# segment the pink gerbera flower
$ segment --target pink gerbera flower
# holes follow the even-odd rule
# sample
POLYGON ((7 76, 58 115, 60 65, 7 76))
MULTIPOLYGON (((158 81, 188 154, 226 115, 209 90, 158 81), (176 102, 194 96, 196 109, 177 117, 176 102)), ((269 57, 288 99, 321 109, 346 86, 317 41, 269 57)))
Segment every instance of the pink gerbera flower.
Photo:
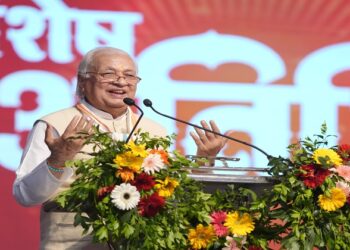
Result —
POLYGON ((335 167, 335 172, 336 172, 347 181, 350 181, 350 166, 341 165, 336 168, 335 167))
POLYGON ((162 159, 160 154, 149 154, 144 160, 141 167, 147 174, 153 174, 156 172, 158 172, 165 167, 165 166, 162 159))
POLYGON ((210 217, 211 217, 211 223, 213 224, 216 235, 220 237, 225 236, 228 234, 228 228, 223 225, 227 217, 227 216, 226 212, 222 211, 217 211, 219 212, 213 212, 210 217))

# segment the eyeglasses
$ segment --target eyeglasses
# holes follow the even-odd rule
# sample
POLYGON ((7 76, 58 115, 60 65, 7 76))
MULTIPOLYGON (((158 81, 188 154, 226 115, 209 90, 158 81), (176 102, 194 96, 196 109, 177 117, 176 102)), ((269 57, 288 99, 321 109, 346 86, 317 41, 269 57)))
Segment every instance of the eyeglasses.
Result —
POLYGON ((141 79, 141 78, 137 76, 133 75, 124 75, 120 76, 118 75, 114 72, 87 72, 84 74, 95 74, 99 76, 100 78, 99 80, 104 83, 119 81, 121 78, 125 80, 128 84, 135 85, 142 80, 141 79))

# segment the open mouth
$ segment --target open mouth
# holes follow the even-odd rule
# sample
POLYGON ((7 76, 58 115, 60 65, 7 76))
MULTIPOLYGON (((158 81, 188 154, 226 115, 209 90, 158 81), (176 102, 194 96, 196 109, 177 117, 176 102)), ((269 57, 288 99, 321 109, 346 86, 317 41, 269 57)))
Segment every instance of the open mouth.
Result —
POLYGON ((111 95, 115 97, 119 97, 117 98, 124 97, 126 95, 126 91, 122 90, 108 90, 107 92, 111 95))

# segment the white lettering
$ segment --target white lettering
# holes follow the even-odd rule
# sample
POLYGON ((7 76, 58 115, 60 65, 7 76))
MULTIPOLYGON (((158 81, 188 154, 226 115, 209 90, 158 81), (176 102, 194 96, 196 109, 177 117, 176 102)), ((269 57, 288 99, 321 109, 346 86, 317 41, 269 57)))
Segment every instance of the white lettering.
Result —
MULTIPOLYGON (((5 107, 19 107, 15 114, 15 131, 20 132, 27 130, 30 130, 35 120, 47 114, 57 110, 71 106, 74 101, 74 96, 71 89, 71 85, 61 76, 50 72, 35 70, 27 70, 23 71, 18 71, 8 75, 3 78, 0 83, 0 106, 5 107), (21 105, 22 105, 20 97, 22 92, 28 90, 35 92, 38 96, 37 99, 38 107, 32 111, 21 110, 21 105)), ((0 152, 9 152, 6 154, 0 154, 0 164, 10 169, 15 170, 18 166, 19 161, 22 149, 19 146, 19 136, 17 135, 5 133, 0 133, 0 152)))
MULTIPOLYGON (((0 17, 3 17, 4 16, 7 9, 7 7, 5 6, 0 5, 0 17)), ((3 55, 3 51, 1 51, 1 49, 0 50, 0 59, 3 55)), ((0 39, 2 35, 2 32, 0 29, 0 39)), ((1 43, 0 45, 0 49, 2 47, 4 46, 1 46, 1 43)))
MULTIPOLYGON (((290 107, 294 104, 301 104, 301 136, 312 135, 321 124, 326 121, 330 132, 337 131, 338 105, 350 105, 350 92, 348 87, 338 87, 332 86, 332 77, 338 73, 350 69, 350 62, 347 57, 350 53, 350 43, 342 43, 322 48, 307 56, 298 66, 295 73, 295 86, 270 84, 285 75, 285 66, 279 55, 265 45, 243 37, 215 34, 211 32, 202 35, 170 39, 153 45, 142 52, 139 57, 140 73, 150 76, 139 87, 141 97, 153 99, 155 105, 165 113, 175 117, 175 100, 180 100, 217 102, 216 101, 248 103, 253 103, 251 107, 234 105, 217 106, 203 110, 194 116, 190 122, 198 124, 200 120, 214 119, 224 131, 231 130, 246 132, 252 137, 253 143, 266 150, 271 155, 286 155, 286 148, 291 138, 290 123, 290 107), (238 62, 247 64, 253 67, 258 74, 258 79, 254 85, 250 84, 213 82, 210 84, 197 81, 183 81, 170 79, 169 72, 178 65, 199 64, 212 68, 227 62, 238 62), (161 92, 154 92, 155 82, 161 92), (157 68, 152 62, 156 60, 157 68), (212 48, 219 48, 225 48, 224 50, 212 48)), ((265 167, 267 162, 264 155, 254 150, 253 157, 253 165, 265 167)), ((195 152, 194 144, 187 135, 182 144, 188 153, 195 152)), ((162 121, 166 126, 176 132, 175 124, 170 120, 162 121)), ((251 164, 251 159, 245 159, 242 165, 251 164)), ((154 119, 160 119, 156 114, 150 113, 154 119)))
POLYGON ((37 5, 41 7, 42 10, 41 14, 49 21, 48 25, 48 50, 49 58, 53 61, 59 63, 67 63, 72 62, 74 58, 71 47, 72 41, 72 33, 71 28, 72 20, 72 16, 68 14, 70 10, 64 3, 63 1, 53 0, 49 1, 41 0, 33 0, 37 5))
MULTIPOLYGON (((139 87, 139 95, 152 99, 164 113, 175 116, 175 100, 207 101, 254 102, 253 108, 245 108, 234 106, 218 107, 204 111, 207 119, 217 120, 219 125, 223 127, 223 131, 232 130, 246 131, 252 135, 253 142, 270 150, 271 154, 278 150, 284 152, 285 147, 288 143, 289 135, 288 119, 289 113, 287 112, 290 98, 284 99, 279 95, 289 92, 268 84, 283 77, 285 73, 285 64, 278 54, 264 44, 243 37, 230 35, 221 35, 213 32, 209 32, 201 35, 170 39, 156 44, 143 51, 138 57, 141 75, 148 73, 148 77, 139 87), (209 83, 182 81, 176 81, 169 78, 169 71, 179 65, 198 63, 213 68, 225 62, 236 62, 248 64, 254 68, 258 74, 257 83, 253 85, 241 84, 230 84, 218 82, 209 83), (267 131, 282 131, 282 135, 273 140, 273 148, 270 142, 274 134, 267 131), (160 93, 154 91, 155 83, 159 86, 160 93), (216 48, 225 48, 225 50, 215 49, 216 48), (155 62, 158 67, 153 67, 155 62), (273 112, 274 117, 270 114, 273 112)), ((256 161, 252 162, 266 167, 266 157, 259 152, 254 151, 253 156, 256 161)), ((175 131, 174 123, 170 120, 161 122, 167 127, 175 131)), ((195 147, 186 147, 187 153, 195 152, 195 147)), ((160 119, 154 114, 149 114, 155 119, 160 119)), ((193 118, 192 122, 198 123, 198 119, 193 118)), ((202 118, 204 114, 200 113, 197 118, 202 118)), ((190 140, 187 135, 185 140, 190 140)), ((186 142, 186 146, 191 145, 186 142)))
POLYGON ((44 60, 46 55, 44 51, 40 48, 35 40, 41 37, 45 30, 45 21, 43 17, 38 10, 31 7, 21 6, 17 6, 15 7, 9 8, 5 16, 5 20, 9 25, 16 26, 24 26, 20 28, 9 28, 7 31, 7 37, 12 43, 14 49, 19 56, 23 59, 30 62, 38 62, 44 60))
POLYGON ((325 120, 329 131, 337 131, 338 116, 338 105, 350 105, 350 87, 336 87, 332 85, 332 78, 339 73, 350 69, 350 62, 349 58, 350 52, 350 43, 346 42, 324 47, 315 51, 304 58, 299 64, 295 71, 295 89, 299 94, 298 102, 301 104, 302 110, 301 114, 302 136, 305 136, 314 133, 315 128, 319 127, 325 120))
POLYGON ((80 10, 67 7, 63 1, 55 0, 48 1, 42 0, 33 0, 42 10, 26 6, 20 6, 12 7, 7 10, 0 10, 0 16, 2 12, 4 14, 6 23, 12 27, 8 29, 6 35, 11 42, 17 54, 23 59, 30 62, 38 62, 44 60, 47 55, 53 62, 60 63, 69 63, 75 60, 72 47, 75 45, 80 54, 84 54, 91 49, 102 45, 111 46, 120 48, 134 56, 135 39, 134 26, 142 22, 142 15, 138 13, 130 12, 80 10), (36 41, 44 35, 46 28, 48 32, 47 39, 48 48, 46 53, 38 44, 36 41), (73 25, 75 25, 76 34, 73 34, 73 25), (109 28, 102 26, 106 24, 109 28))
POLYGON ((91 49, 101 45, 101 41, 105 44, 109 46, 120 48, 124 50, 131 55, 134 55, 135 39, 134 26, 142 21, 142 17, 140 14, 128 12, 124 12, 96 11, 75 12, 76 24, 76 47, 83 55, 91 49), (110 29, 101 26, 102 23, 106 23, 111 25, 110 29))

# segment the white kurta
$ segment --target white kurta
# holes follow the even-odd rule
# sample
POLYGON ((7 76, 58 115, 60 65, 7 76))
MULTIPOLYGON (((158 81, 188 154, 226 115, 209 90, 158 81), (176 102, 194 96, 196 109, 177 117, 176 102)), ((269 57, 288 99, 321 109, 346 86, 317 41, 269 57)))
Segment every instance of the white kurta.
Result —
MULTIPOLYGON (((74 171, 70 168, 64 168, 64 172, 59 179, 52 175, 48 168, 46 161, 50 154, 50 151, 45 142, 45 133, 47 125, 45 121, 38 121, 34 126, 28 137, 19 168, 16 172, 17 176, 13 186, 13 193, 18 203, 24 206, 31 206, 44 203, 53 198, 66 184, 67 188, 74 179, 74 171)), ((81 237, 82 229, 73 227, 74 213, 42 211, 41 214, 41 249, 95 249, 96 245, 91 245, 91 237, 81 237)), ((113 132, 114 137, 120 139, 126 139, 133 125, 130 118, 132 112, 130 110, 122 116, 115 119, 109 114, 93 107, 84 101, 84 105, 96 116, 105 123, 111 132, 113 132)), ((154 135, 166 136, 166 129, 158 124, 146 118, 141 120, 139 127, 149 132, 154 135)), ((63 118, 59 111, 56 119, 67 119, 64 114, 63 118)), ((55 131, 58 137, 60 131, 55 131)))

